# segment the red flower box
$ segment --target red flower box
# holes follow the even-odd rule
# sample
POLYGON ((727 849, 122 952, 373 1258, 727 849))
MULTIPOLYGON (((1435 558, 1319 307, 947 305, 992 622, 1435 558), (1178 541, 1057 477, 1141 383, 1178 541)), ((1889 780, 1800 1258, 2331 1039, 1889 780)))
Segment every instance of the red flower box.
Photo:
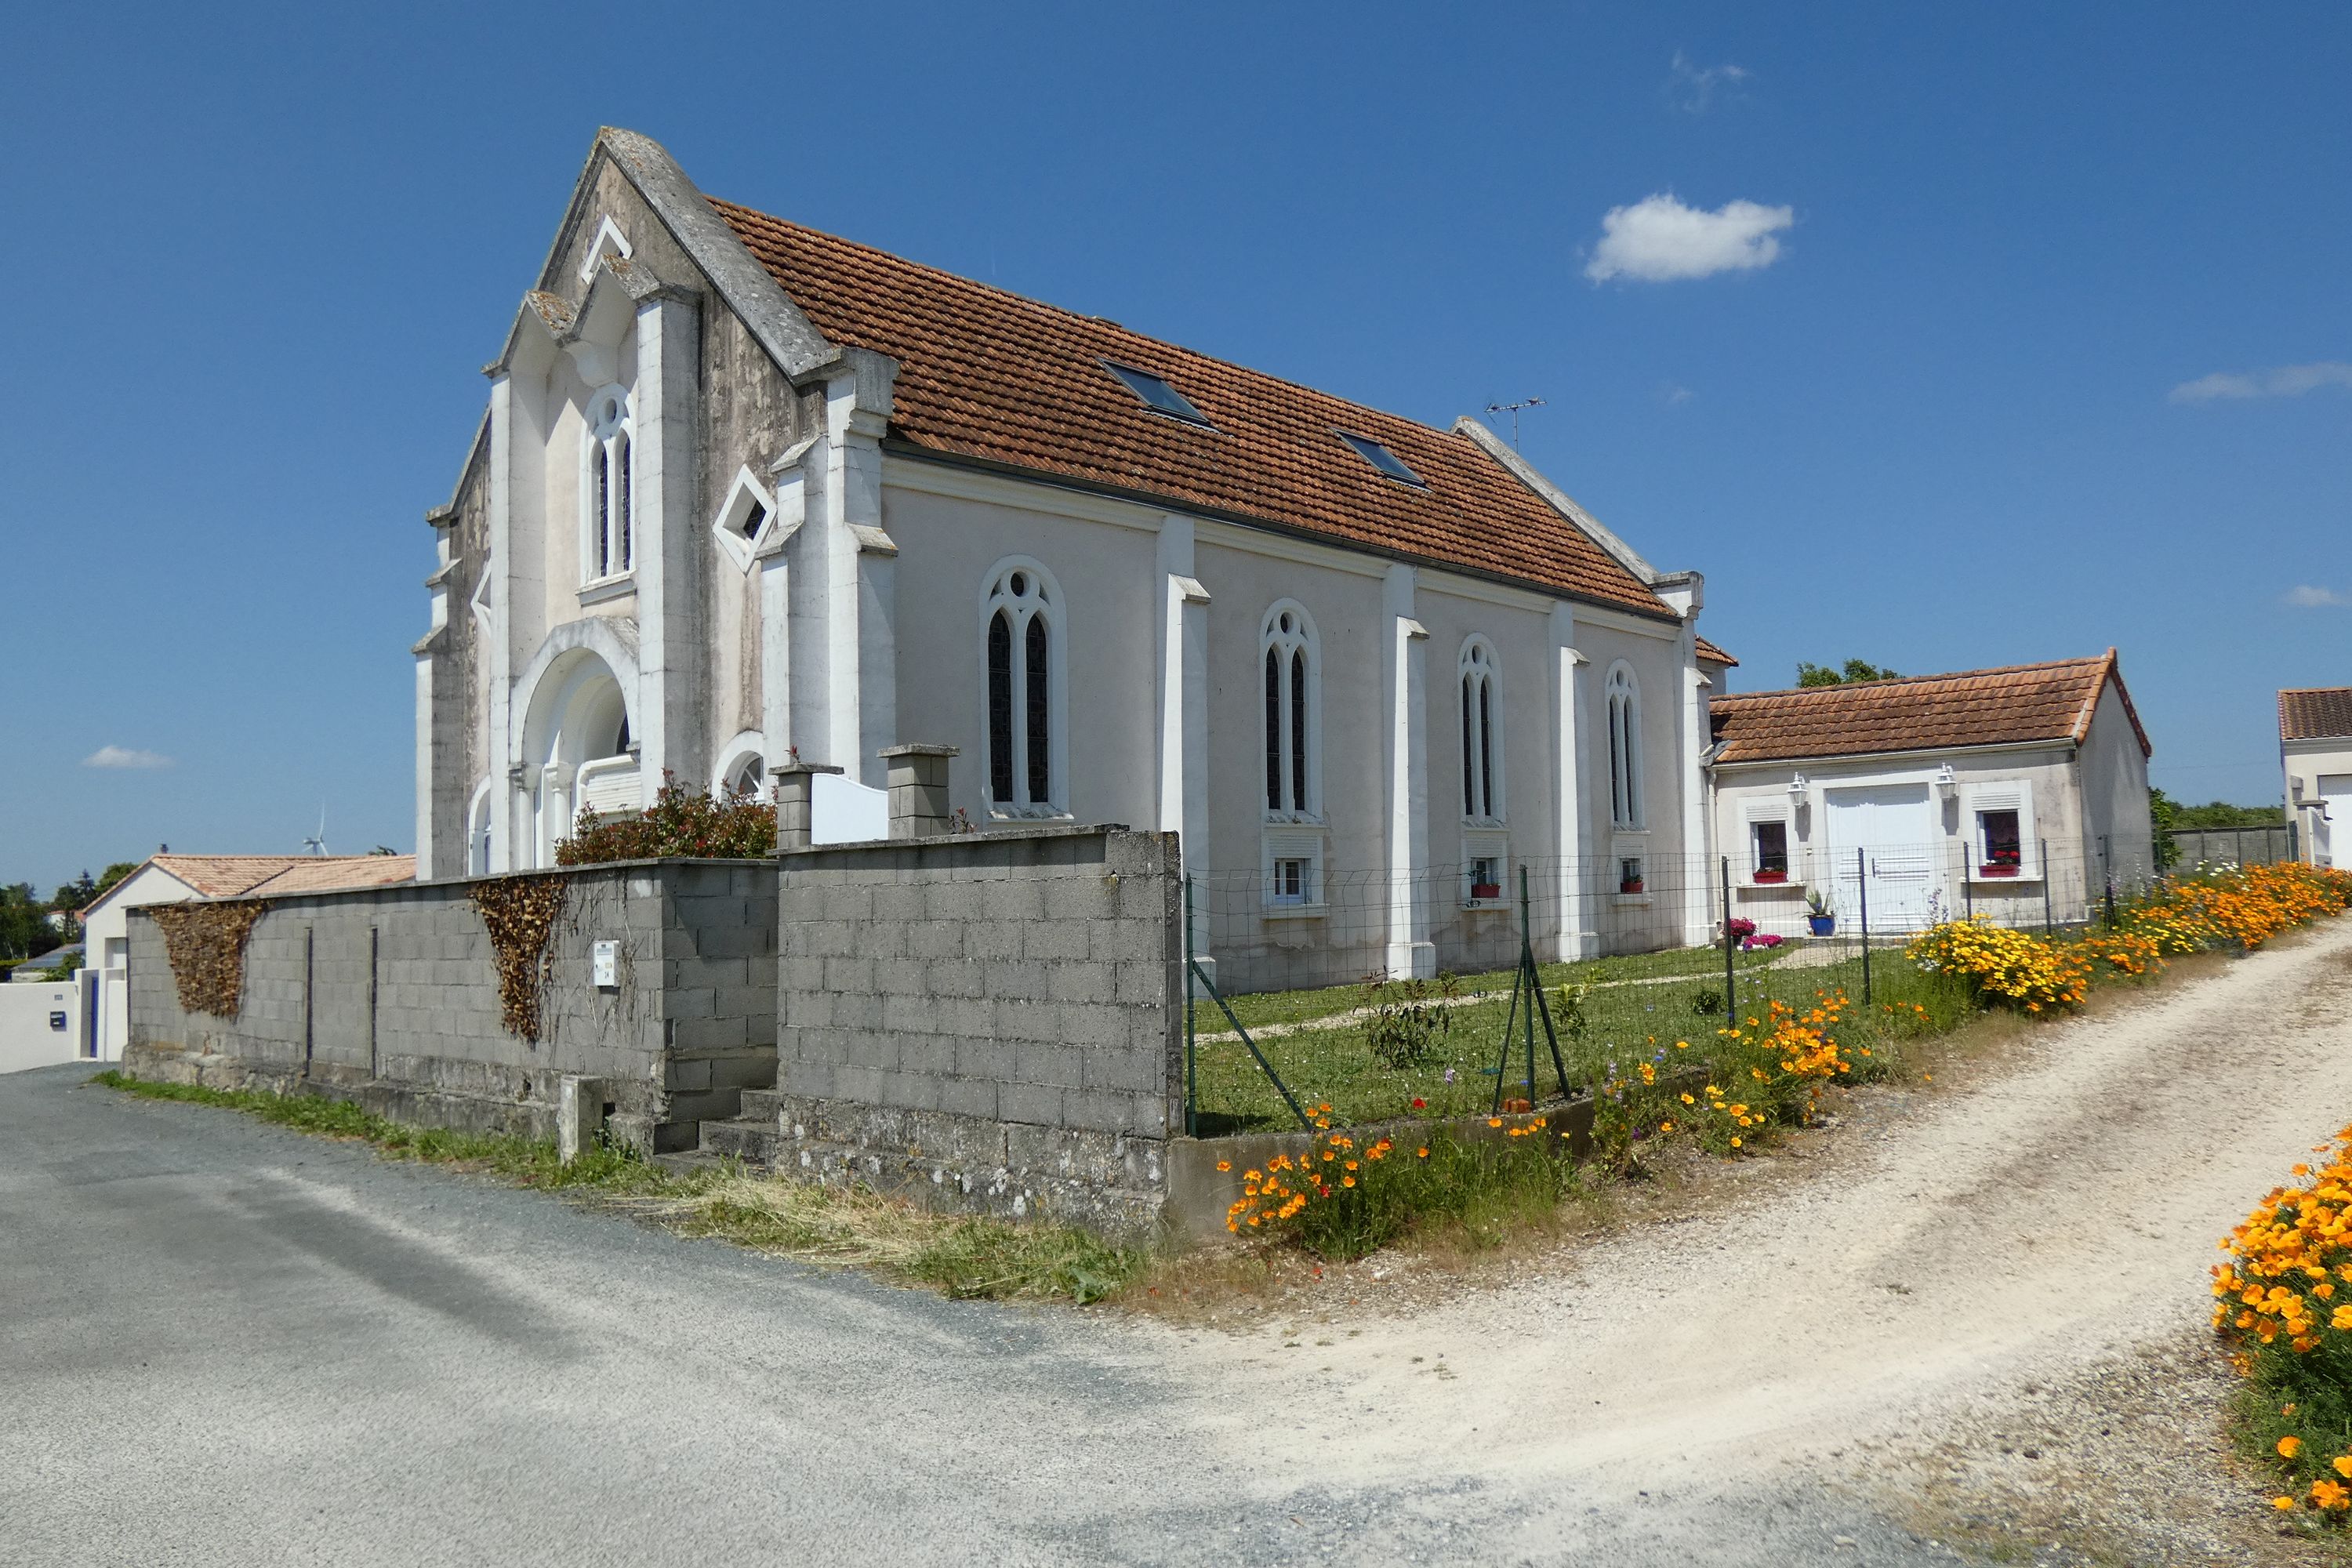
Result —
POLYGON ((1621 894, 1639 894, 1644 890, 1643 881, 1638 878, 1631 880, 1622 882, 1619 890, 1621 894))
POLYGON ((1752 875, 1752 880, 1755 884, 1763 885, 1785 884, 1788 878, 1786 870, 1777 871, 1757 870, 1752 875))
POLYGON ((1981 865, 1979 872, 1979 878, 2016 878, 2020 873, 2020 867, 2012 863, 1981 865))
POLYGON ((1472 885, 1470 891, 1474 900, 1493 900, 1501 899, 1502 891, 1499 884, 1488 883, 1476 883, 1472 885))

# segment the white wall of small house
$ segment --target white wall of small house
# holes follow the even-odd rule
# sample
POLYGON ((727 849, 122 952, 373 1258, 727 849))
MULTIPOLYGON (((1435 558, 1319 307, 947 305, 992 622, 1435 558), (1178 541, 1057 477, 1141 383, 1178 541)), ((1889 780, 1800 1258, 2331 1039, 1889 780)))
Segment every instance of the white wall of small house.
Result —
POLYGON ((2147 759, 2117 689, 2110 682, 2104 687, 2080 752, 2084 845, 2089 858, 2112 875, 2118 890, 2143 887, 2155 871, 2147 759))
POLYGON ((1719 764, 1713 770, 1710 808, 1719 856, 1729 858, 1734 917, 1755 920, 1760 931, 1792 937, 1806 933, 1806 889, 1829 888, 1849 873, 1830 847, 1829 793, 1882 786, 1925 789, 1928 802, 1930 886, 1940 913, 1959 914, 1970 905, 2004 923, 2031 924, 2042 918, 2044 878, 2048 879, 2052 914, 2061 921, 2083 919, 2097 871, 2086 865, 2083 848, 2085 818, 2079 771, 2071 744, 1943 751, 1748 764, 1719 764), (1974 805, 1979 792, 2021 783, 2030 786, 2032 822, 2022 826, 2031 876, 1990 880, 1978 874, 1974 805), (1787 824, 1788 881, 1760 885, 1754 878, 1751 824, 1760 818, 1787 824), (1947 765, 1955 777, 1948 795, 1937 782, 1947 765), (1790 790, 1801 774, 1806 786, 1800 796, 1790 790))
POLYGON ((2298 856, 2307 863, 2352 869, 2352 738, 2327 738, 2309 741, 2285 742, 2282 743, 2283 800, 2297 830, 2298 856), (2329 805, 2326 816, 2310 806, 2324 801, 2329 805))
POLYGON ((119 1060, 128 1036, 128 910, 156 903, 186 901, 200 896, 192 887, 159 866, 149 863, 114 887, 84 922, 85 963, 99 972, 98 1011, 95 1033, 100 1059, 119 1060))

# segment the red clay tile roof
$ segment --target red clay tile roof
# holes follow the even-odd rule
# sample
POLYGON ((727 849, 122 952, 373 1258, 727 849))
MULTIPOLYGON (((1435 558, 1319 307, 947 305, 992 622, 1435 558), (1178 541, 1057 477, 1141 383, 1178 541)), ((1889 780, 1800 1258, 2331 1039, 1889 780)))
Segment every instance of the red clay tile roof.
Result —
MULTIPOLYGON (((218 856, 160 853, 146 861, 177 879, 202 897, 219 898, 327 890, 409 881, 415 877, 415 856, 318 856, 272 855, 218 856)), ((85 916, 113 895, 110 888, 79 912, 85 916)))
POLYGON ((414 881, 416 863, 414 855, 368 855, 331 857, 305 857, 245 890, 249 897, 268 897, 381 887, 414 881))
POLYGON ((1701 636, 1696 637, 1697 658, 1702 659, 1731 667, 1737 667, 1740 661, 1701 636))
POLYGON ((1716 697, 1709 705, 1718 762, 1748 763, 2056 741, 2083 742, 2105 686, 2112 679, 2146 755, 2151 749, 2120 676, 2116 652, 2111 648, 2102 657, 1844 685, 1716 697))
POLYGON ((2278 694, 2280 736, 2283 741, 2352 737, 2352 688, 2283 689, 2278 694))
POLYGON ((898 362, 891 436, 910 446, 1253 520, 1562 592, 1655 617, 1673 615, 1637 576, 1464 435, 1433 428, 1157 341, 1103 320, 1053 307, 716 199, 711 205, 827 340, 882 353, 898 362), (1201 411, 1213 429, 1150 411, 1101 363, 1107 360, 1160 374, 1201 411), (1425 481, 1425 489, 1385 478, 1339 437, 1341 429, 1383 443, 1425 481))

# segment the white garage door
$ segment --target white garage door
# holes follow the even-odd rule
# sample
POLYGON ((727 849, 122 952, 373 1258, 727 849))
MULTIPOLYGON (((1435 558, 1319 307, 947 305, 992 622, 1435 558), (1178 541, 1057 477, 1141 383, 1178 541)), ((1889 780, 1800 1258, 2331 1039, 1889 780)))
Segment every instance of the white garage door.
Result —
POLYGON ((1937 839, 1930 786, 1920 784, 1824 790, 1826 850, 1842 934, 1859 932, 1865 891, 1869 928, 1874 932, 1920 929, 1927 923, 1937 858, 1937 839))
POLYGON ((2323 814, 2304 813, 2314 836, 2315 864, 2352 869, 2352 774, 2322 774, 2317 781, 2320 795, 2325 805, 2324 821, 2307 821, 2323 814))

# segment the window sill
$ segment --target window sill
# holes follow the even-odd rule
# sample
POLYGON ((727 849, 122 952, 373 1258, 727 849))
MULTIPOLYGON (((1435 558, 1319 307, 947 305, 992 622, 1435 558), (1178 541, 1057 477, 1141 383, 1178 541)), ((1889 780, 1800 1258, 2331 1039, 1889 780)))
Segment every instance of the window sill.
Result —
POLYGON ((1508 899, 1497 898, 1494 899, 1466 899, 1461 901, 1459 908, 1465 912, 1507 912, 1513 906, 1508 899))
POLYGON ((583 606, 610 601, 635 593, 636 587, 633 573, 614 577, 610 577, 583 585, 578 591, 578 598, 583 606))
POLYGON ((1328 910, 1328 904, 1317 903, 1268 904, 1263 908, 1262 918, 1268 921, 1318 920, 1325 918, 1328 910))
POLYGON ((1264 815, 1261 825, 1267 829, 1286 829, 1328 832, 1328 824, 1320 816, 1301 813, 1269 813, 1264 815))
POLYGON ((1766 883, 1750 882, 1735 884, 1735 890, 1744 895, 1787 895, 1801 896, 1805 890, 1804 884, 1797 882, 1782 882, 1766 883))
POLYGON ((992 803, 988 809, 988 818, 992 823, 1025 825, 1040 823, 1075 822, 1075 816, 1067 811, 1048 805, 1022 807, 992 803))
POLYGON ((1619 907, 1650 907, 1654 901, 1652 896, 1645 892, 1636 893, 1619 892, 1612 895, 1612 903, 1619 907))

